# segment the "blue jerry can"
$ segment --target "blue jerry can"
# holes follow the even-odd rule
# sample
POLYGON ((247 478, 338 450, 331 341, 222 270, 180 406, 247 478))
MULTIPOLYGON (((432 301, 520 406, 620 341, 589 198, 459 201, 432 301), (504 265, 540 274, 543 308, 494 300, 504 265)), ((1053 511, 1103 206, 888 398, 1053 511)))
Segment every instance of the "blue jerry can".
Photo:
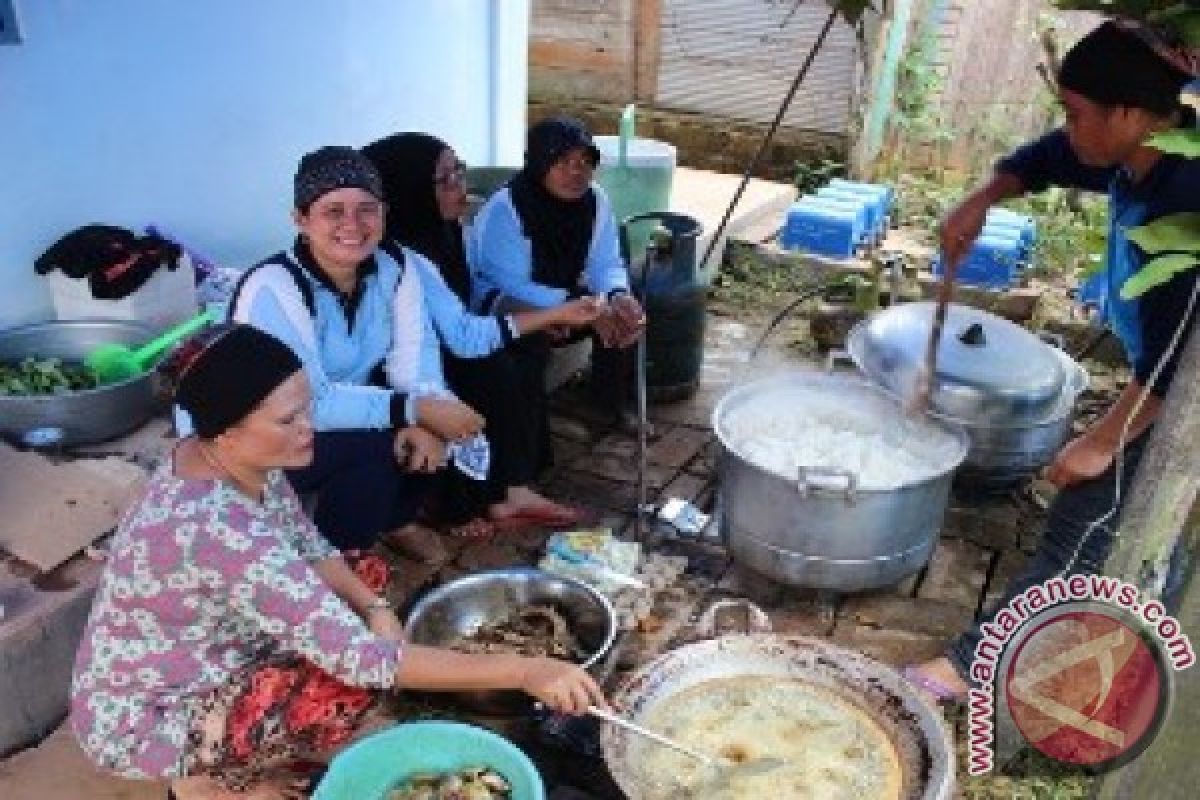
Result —
POLYGON ((893 187, 887 185, 854 181, 840 178, 833 178, 828 185, 833 188, 849 189, 861 192, 874 194, 883 198, 884 216, 890 214, 894 207, 895 193, 893 187))
POLYGON ((1012 211, 1001 207, 995 207, 988 210, 985 226, 1000 225, 1006 227, 1014 227, 1021 231, 1021 236, 1028 249, 1032 249, 1037 240, 1037 223, 1031 216, 1012 211))
POLYGON ((819 198, 863 205, 866 211, 866 225, 868 237, 877 240, 881 238, 885 230, 886 210, 882 197, 876 193, 867 193, 855 189, 826 186, 818 190, 816 196, 819 198))
MULTIPOLYGON (((1020 260, 1019 249, 1019 240, 1005 236, 980 236, 973 244, 957 270, 956 280, 963 284, 992 289, 1008 289, 1015 283, 1020 260)), ((941 262, 938 258, 933 265, 933 273, 940 276, 943 271, 941 262)))
POLYGON ((988 221, 979 236, 1000 239, 1007 239, 1013 242, 1019 256, 1018 269, 1023 269, 1029 266, 1032 254, 1032 243, 1028 241, 1024 231, 1005 222, 988 221))
POLYGON ((811 196, 807 196, 794 203, 787 212, 786 221, 781 234, 781 245, 786 249, 803 250, 831 258, 849 258, 854 256, 856 248, 866 237, 866 211, 864 206, 856 206, 811 196))

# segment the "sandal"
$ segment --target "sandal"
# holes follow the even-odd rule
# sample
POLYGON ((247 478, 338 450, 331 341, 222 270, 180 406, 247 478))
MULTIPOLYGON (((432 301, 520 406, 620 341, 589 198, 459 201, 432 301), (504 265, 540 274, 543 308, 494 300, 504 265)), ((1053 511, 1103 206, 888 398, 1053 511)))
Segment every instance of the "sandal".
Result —
POLYGON ((941 681, 921 673, 915 665, 910 665, 903 668, 901 675, 917 688, 929 695, 939 703, 954 706, 965 705, 966 697, 962 695, 941 681))
POLYGON ((502 532, 514 532, 534 527, 551 528, 566 528, 580 525, 591 515, 582 509, 558 505, 557 509, 547 507, 543 509, 532 508, 490 520, 496 530, 502 532))

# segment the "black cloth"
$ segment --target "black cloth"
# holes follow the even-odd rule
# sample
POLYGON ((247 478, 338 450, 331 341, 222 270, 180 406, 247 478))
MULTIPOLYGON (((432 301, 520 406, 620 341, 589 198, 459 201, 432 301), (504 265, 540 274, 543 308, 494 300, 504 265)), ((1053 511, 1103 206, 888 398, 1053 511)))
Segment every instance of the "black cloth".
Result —
MULTIPOLYGON (((605 347, 595 332, 579 332, 567 342, 571 343, 587 337, 591 340, 591 358, 588 388, 591 402, 596 409, 616 423, 634 396, 636 369, 636 348, 621 349, 605 347)), ((536 443, 537 464, 539 472, 553 465, 553 455, 549 430, 549 405, 545 390, 546 373, 554 348, 560 345, 542 334, 521 338, 511 349, 529 405, 528 413, 533 420, 532 434, 536 443)))
POLYGON ((306 467, 287 471, 287 476, 298 494, 317 494, 314 522, 323 535, 339 550, 362 550, 371 547, 381 534, 414 521, 431 484, 431 476, 404 472, 398 464, 393 451, 394 435, 390 430, 319 431, 315 436, 313 461, 306 467))
POLYGON ((183 366, 174 399, 191 417, 196 432, 201 438, 210 439, 220 434, 246 417, 277 387, 302 368, 302 363, 289 347, 273 336, 249 325, 232 325, 222 331, 193 357, 189 364, 183 366))
POLYGON ((84 226, 67 233, 47 249, 35 262, 35 272, 39 275, 45 275, 57 268, 69 277, 75 279, 85 278, 94 271, 116 265, 132 257, 136 246, 137 238, 133 232, 119 227, 98 224, 84 226))
POLYGON ((457 396, 486 419, 485 431, 491 447, 491 462, 487 478, 482 481, 473 480, 453 468, 446 470, 441 507, 442 516, 453 525, 484 514, 489 506, 503 501, 509 487, 531 485, 546 462, 548 435, 541 427, 542 418, 532 412, 544 405, 543 390, 522 369, 517 356, 509 350, 503 350, 482 358, 464 359, 445 352, 444 365, 447 382, 457 396))
POLYGON ((1058 82, 1061 87, 1074 91, 1099 104, 1144 109, 1164 116, 1180 108, 1180 92, 1193 77, 1167 61, 1127 24, 1110 20, 1100 25, 1082 38, 1064 57, 1059 71, 1058 82))
POLYGON ((164 266, 173 271, 178 266, 182 251, 177 244, 156 234, 149 234, 140 238, 127 229, 104 225, 87 225, 64 235, 35 261, 35 272, 42 276, 56 269, 74 279, 87 279, 92 296, 99 299, 120 299, 128 296, 142 287, 156 270, 164 266))
POLYGON ((357 188, 366 191, 378 199, 383 199, 382 181, 370 160, 353 148, 342 146, 326 146, 304 155, 299 162, 294 178, 294 207, 305 213, 313 202, 325 193, 344 188, 357 188))
POLYGON ((530 241, 532 254, 531 275, 535 282, 569 291, 575 291, 585 267, 595 224, 597 205, 595 193, 590 187, 581 198, 571 201, 559 199, 543 188, 543 179, 556 161, 572 150, 583 148, 595 165, 599 160, 599 153, 586 129, 577 121, 563 117, 553 117, 537 123, 529 131, 523 169, 509 182, 510 196, 525 236, 530 241))
POLYGON ((381 176, 384 196, 388 207, 385 236, 421 254, 438 266, 446 283, 464 304, 469 304, 471 285, 461 226, 457 220, 444 220, 439 209, 434 189, 434 179, 438 158, 450 147, 444 141, 428 134, 408 132, 391 135, 364 147, 362 153, 372 161, 381 176))

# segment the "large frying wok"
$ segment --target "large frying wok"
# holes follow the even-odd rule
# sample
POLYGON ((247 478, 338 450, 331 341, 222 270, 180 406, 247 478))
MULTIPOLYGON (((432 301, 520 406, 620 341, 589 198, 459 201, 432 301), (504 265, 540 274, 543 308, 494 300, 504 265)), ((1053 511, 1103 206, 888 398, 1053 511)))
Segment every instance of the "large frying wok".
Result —
MULTIPOLYGON (((663 654, 645 666, 612 697, 633 722, 643 722, 653 708, 676 694, 707 680, 745 676, 777 676, 804 680, 834 692, 857 705, 881 726, 893 743, 903 771, 903 800, 947 800, 954 795, 954 749, 940 713, 894 670, 864 656, 817 639, 775 634, 736 634, 697 642, 663 654)), ((606 726, 600 737, 604 756, 615 782, 631 800, 641 800, 646 784, 655 778, 642 773, 632 754, 638 753, 636 737, 615 726, 606 726)))

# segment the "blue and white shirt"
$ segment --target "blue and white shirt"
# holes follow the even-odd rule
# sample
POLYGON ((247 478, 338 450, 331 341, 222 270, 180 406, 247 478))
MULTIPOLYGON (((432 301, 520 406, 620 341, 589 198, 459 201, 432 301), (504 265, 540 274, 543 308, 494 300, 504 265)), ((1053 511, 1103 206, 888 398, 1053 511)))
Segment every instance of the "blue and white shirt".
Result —
MULTIPOLYGON (((532 245, 525 236, 508 187, 504 187, 493 194, 475 216, 468 242, 467 257, 473 271, 472 305, 489 311, 496 297, 505 296, 537 308, 547 308, 566 302, 569 294, 567 290, 537 283, 532 280, 532 245)), ((606 295, 615 290, 629 288, 628 270, 621 256, 616 224, 610 202, 602 188, 593 183, 596 200, 595 221, 581 286, 592 294, 606 295)))
POLYGON ((363 266, 359 289, 352 298, 344 298, 323 275, 305 266, 305 257, 294 248, 256 267, 243 283, 231 310, 231 319, 268 331, 292 348, 303 363, 312 387, 314 427, 319 431, 354 429, 384 429, 394 425, 393 399, 397 392, 407 394, 405 422, 413 423, 412 399, 423 394, 449 394, 443 374, 439 340, 452 352, 464 358, 485 356, 504 346, 513 337, 512 319, 470 315, 445 283, 436 267, 422 256, 405 247, 403 266, 381 249, 363 266), (302 268, 298 272, 308 283, 314 307, 311 313, 290 269, 277 262, 284 257, 302 268), (381 366, 389 389, 372 383, 372 377, 381 366))

